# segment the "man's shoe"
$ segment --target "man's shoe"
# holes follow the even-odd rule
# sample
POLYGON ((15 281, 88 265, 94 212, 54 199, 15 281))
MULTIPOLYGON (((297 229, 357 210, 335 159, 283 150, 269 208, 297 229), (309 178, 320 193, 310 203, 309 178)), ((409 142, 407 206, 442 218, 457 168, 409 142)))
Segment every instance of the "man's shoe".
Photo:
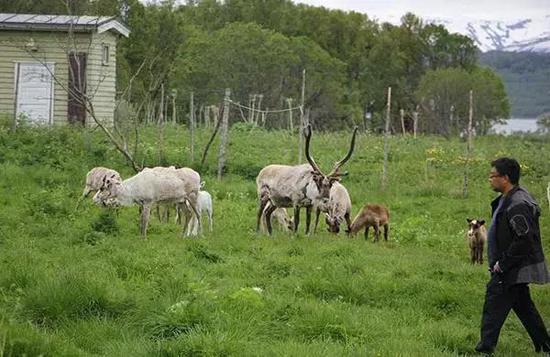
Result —
POLYGON ((481 353, 486 354, 484 355, 489 355, 493 354, 494 350, 494 348, 485 346, 481 342, 475 347, 475 351, 481 353))

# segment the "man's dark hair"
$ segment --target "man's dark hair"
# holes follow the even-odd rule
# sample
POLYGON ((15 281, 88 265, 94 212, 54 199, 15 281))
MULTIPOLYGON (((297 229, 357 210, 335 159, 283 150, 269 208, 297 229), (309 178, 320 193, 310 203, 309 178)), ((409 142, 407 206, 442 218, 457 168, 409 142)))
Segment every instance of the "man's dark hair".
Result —
POLYGON ((508 176, 510 182, 514 185, 518 185, 520 176, 520 170, 521 172, 520 166, 517 160, 512 158, 504 157, 503 158, 499 158, 491 162, 491 166, 495 168, 498 173, 503 176, 508 176))

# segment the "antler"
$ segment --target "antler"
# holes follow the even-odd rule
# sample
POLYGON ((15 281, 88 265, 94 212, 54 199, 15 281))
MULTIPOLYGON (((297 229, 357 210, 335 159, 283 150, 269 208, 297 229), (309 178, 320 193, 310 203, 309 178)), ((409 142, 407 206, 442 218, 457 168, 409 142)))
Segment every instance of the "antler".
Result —
POLYGON ((352 138, 350 148, 348 152, 344 158, 335 164, 333 170, 326 176, 333 177, 338 176, 342 176, 342 174, 338 173, 338 171, 342 165, 343 165, 348 161, 352 154, 354 149, 355 143, 356 134, 358 130, 358 129, 357 125, 356 127, 355 125, 352 138))
POLYGON ((305 127, 303 132, 306 140, 305 145, 305 151, 306 157, 309 163, 312 167, 315 172, 321 173, 320 169, 311 156, 310 153, 309 149, 311 136, 312 132, 311 128, 311 124, 309 124, 305 127))

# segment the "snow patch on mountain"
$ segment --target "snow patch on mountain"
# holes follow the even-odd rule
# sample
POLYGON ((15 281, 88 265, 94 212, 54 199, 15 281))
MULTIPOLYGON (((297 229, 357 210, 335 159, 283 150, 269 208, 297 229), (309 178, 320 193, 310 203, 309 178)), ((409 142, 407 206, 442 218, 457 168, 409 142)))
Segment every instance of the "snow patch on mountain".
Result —
POLYGON ((523 51, 539 52, 550 53, 550 15, 541 15, 540 17, 534 18, 527 18, 512 20, 481 20, 458 16, 451 19, 440 18, 426 19, 429 22, 443 25, 451 32, 456 32, 466 35, 471 38, 480 49, 484 52, 493 50, 518 52, 523 51))

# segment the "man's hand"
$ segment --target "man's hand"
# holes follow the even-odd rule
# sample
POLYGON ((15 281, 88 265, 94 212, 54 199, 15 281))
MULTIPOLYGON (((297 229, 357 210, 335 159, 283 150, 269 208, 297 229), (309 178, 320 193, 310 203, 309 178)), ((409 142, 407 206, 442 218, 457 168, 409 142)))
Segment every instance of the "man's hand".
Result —
POLYGON ((495 273, 501 273, 503 272, 501 268, 500 267, 498 260, 493 267, 492 272, 495 273))

